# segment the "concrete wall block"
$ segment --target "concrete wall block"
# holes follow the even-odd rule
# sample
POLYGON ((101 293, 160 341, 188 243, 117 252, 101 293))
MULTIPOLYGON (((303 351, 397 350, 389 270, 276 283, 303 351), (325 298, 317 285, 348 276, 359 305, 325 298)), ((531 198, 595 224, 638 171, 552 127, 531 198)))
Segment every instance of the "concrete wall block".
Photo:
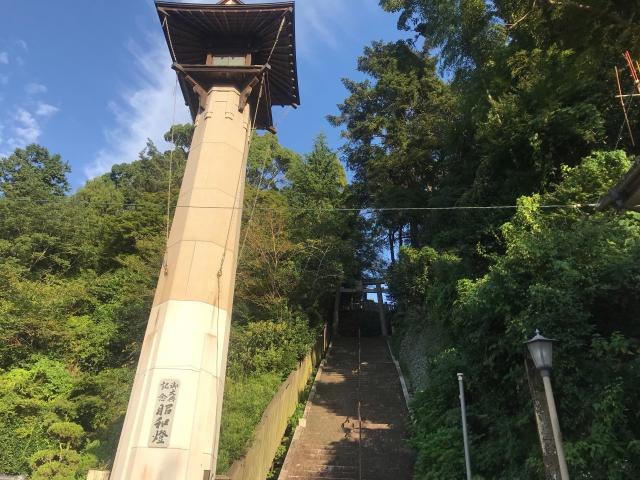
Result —
POLYGON ((89 470, 87 477, 87 480, 109 480, 110 473, 109 471, 89 470))

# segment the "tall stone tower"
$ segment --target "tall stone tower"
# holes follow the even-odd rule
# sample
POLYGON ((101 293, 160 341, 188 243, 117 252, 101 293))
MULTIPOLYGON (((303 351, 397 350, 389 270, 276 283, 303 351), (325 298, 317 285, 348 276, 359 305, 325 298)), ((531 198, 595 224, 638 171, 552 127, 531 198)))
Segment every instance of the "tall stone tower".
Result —
POLYGON ((165 266, 161 271, 115 461, 111 480, 197 480, 214 478, 217 459, 219 434, 243 201, 248 143, 254 127, 274 131, 271 109, 273 105, 294 106, 299 104, 295 46, 294 3, 246 4, 237 0, 226 0, 214 5, 157 2, 156 7, 182 91, 196 126, 167 248, 165 266))

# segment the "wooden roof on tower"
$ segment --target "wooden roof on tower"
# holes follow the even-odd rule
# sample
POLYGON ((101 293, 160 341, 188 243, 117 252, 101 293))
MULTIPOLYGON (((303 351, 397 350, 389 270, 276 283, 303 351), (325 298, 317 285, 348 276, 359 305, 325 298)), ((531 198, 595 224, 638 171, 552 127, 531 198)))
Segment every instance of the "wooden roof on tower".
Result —
MULTIPOLYGON (((265 82, 256 127, 264 129, 272 129, 271 105, 298 107, 300 100, 298 86, 295 40, 295 2, 246 4, 238 0, 224 0, 216 4, 196 4, 156 1, 157 10, 186 102, 194 118, 198 114, 199 96, 193 90, 192 82, 197 81, 206 91, 214 84, 232 83, 242 88, 258 75, 264 74, 265 82), (214 66, 207 63, 207 55, 213 52, 226 53, 242 52, 251 53, 251 65, 239 66, 214 66)), ((249 101, 257 101, 258 88, 254 88, 249 101)))

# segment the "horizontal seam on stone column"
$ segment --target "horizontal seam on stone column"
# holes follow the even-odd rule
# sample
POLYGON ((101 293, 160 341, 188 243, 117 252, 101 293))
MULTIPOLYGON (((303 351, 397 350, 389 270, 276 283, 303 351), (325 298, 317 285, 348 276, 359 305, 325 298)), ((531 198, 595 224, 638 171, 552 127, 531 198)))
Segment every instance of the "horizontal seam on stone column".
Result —
MULTIPOLYGON (((192 192, 198 190, 211 190, 220 192, 227 196, 232 200, 234 199, 234 195, 216 187, 198 187, 196 186, 180 192, 179 198, 183 196, 187 195, 192 192)), ((186 205, 182 207, 186 207, 191 206, 193 205, 186 205)))
POLYGON ((229 253, 234 254, 235 250, 227 247, 225 250, 224 246, 214 241, 206 240, 183 239, 179 239, 172 243, 167 244, 167 249, 169 249, 173 247, 179 243, 185 242, 196 243, 200 243, 213 244, 228 252, 229 255, 229 253))
POLYGON ((234 249, 227 245, 225 249, 225 246, 220 244, 215 241, 211 240, 198 239, 180 238, 173 242, 167 244, 167 248, 173 247, 179 243, 192 243, 209 244, 209 243, 217 245, 220 249, 225 250, 229 253, 234 253, 234 249))
POLYGON ((228 142, 218 141, 204 141, 199 144, 199 148, 201 148, 201 146, 205 144, 212 145, 224 145, 232 149, 237 151, 238 153, 242 155, 244 154, 243 149, 239 149, 232 144, 228 142))
POLYGON ((213 303, 216 299, 206 300, 201 300, 202 297, 203 296, 199 295, 195 298, 187 300, 186 300, 182 298, 170 298, 164 301, 166 302, 171 301, 192 302, 197 302, 208 305, 209 306, 215 308, 219 308, 213 303))
POLYGON ((175 367, 154 367, 154 368, 147 370, 147 372, 151 372, 155 370, 168 370, 189 371, 199 373, 204 372, 211 375, 211 376, 215 378, 219 378, 219 376, 211 373, 210 371, 202 368, 196 369, 197 368, 175 367))
POLYGON ((244 149, 239 149, 231 143, 222 141, 203 141, 195 145, 193 145, 190 150, 190 153, 188 157, 188 161, 192 157, 192 153, 194 154, 193 157, 198 158, 202 155, 202 151, 198 152, 199 148, 201 151, 203 144, 212 145, 224 145, 231 149, 235 150, 239 155, 244 155, 244 149))
MULTIPOLYGON (((196 300, 174 300, 170 299, 163 302, 155 306, 154 307, 154 308, 158 308, 170 302, 192 303, 200 303, 207 306, 207 307, 211 307, 212 305, 208 303, 202 301, 196 300)), ((214 307, 212 308, 216 308, 218 307, 214 307)))
POLYGON ((144 446, 134 446, 133 445, 132 450, 141 449, 161 450, 164 451, 172 450, 190 452, 190 449, 186 448, 169 447, 163 448, 152 447, 144 446))

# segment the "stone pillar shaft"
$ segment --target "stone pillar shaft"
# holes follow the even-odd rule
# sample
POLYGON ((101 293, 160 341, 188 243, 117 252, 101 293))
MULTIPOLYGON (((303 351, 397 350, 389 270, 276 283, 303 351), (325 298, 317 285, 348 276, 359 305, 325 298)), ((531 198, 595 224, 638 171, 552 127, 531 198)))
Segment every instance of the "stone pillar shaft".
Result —
POLYGON ((248 142, 252 127, 249 106, 239 113, 240 92, 232 87, 214 87, 208 94, 206 108, 198 117, 167 248, 166 269, 161 272, 136 374, 111 480, 200 480, 216 468, 224 383, 242 211, 248 142))

